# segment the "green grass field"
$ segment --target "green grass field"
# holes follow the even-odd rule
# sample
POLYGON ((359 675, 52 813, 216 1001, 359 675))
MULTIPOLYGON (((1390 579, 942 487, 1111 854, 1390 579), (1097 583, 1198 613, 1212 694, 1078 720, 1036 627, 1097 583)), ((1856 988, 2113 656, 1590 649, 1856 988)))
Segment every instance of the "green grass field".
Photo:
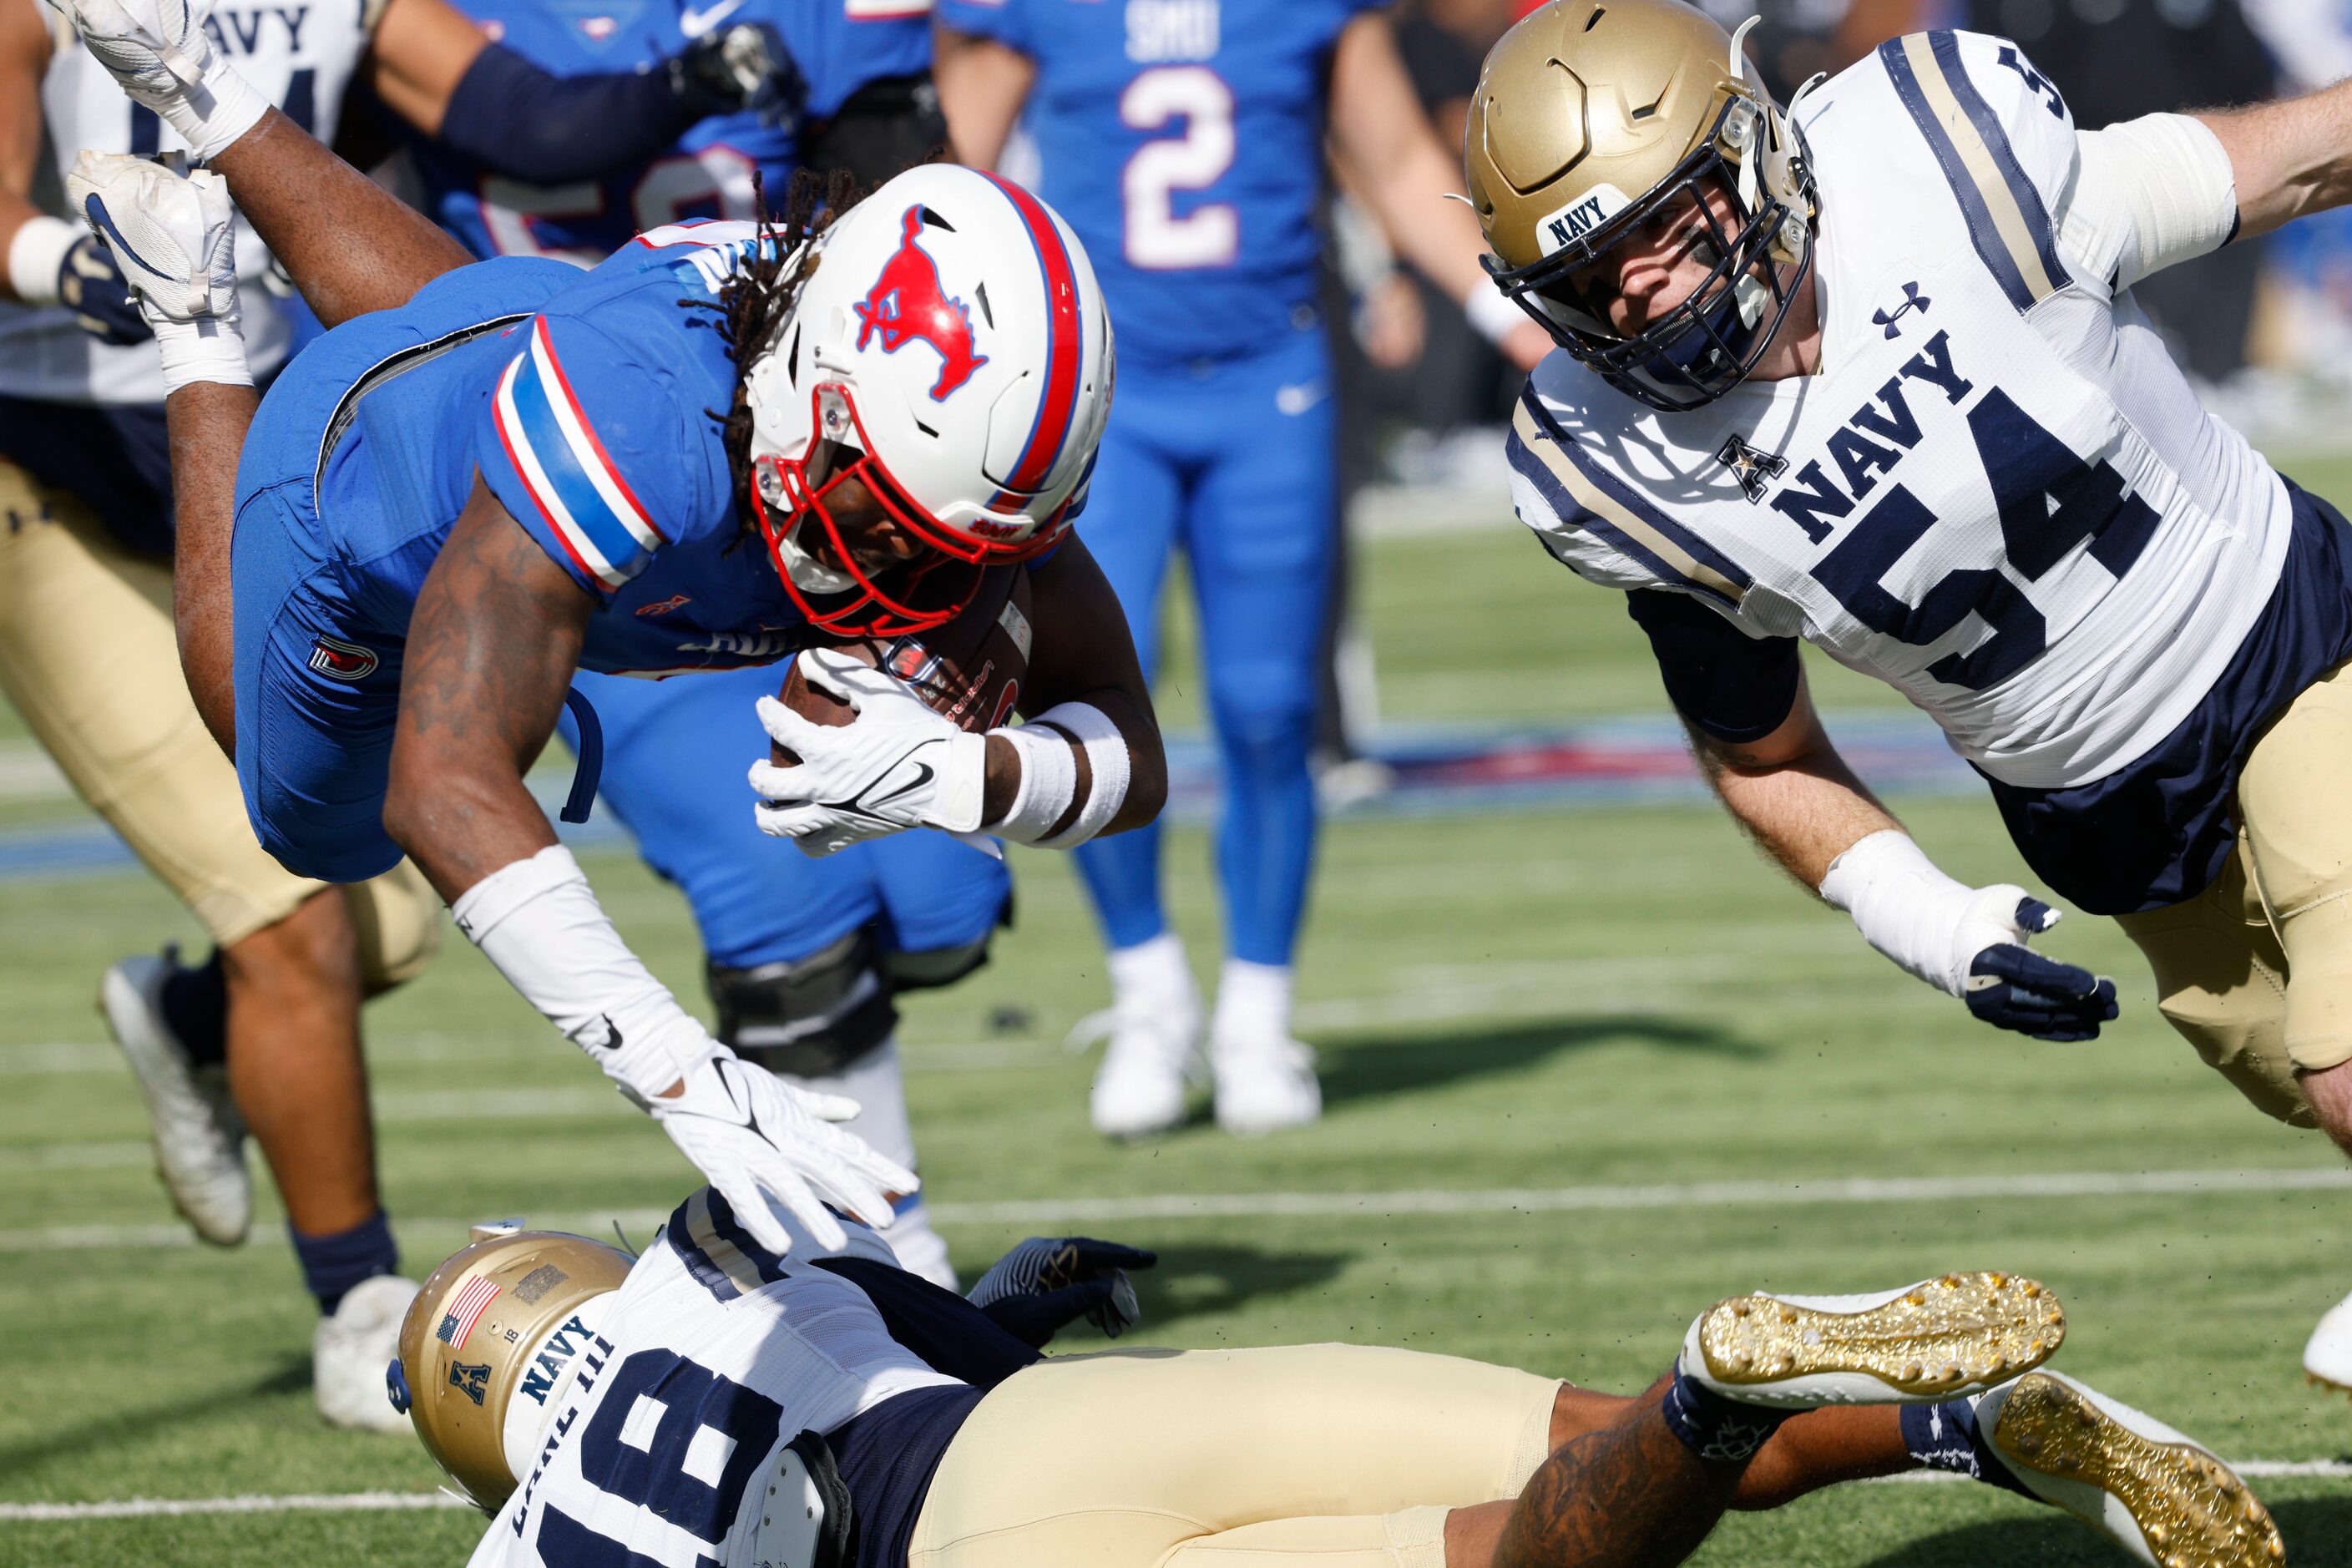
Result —
MULTIPOLYGON (((1167 1194, 1362 1194, 1360 1214, 1134 1219, 1087 1226, 1162 1251, 1144 1289, 1149 1342, 1208 1346, 1339 1338, 1463 1352, 1628 1391, 1664 1368, 1693 1310, 1750 1287, 1853 1289, 1956 1267, 2005 1267, 2049 1280, 2073 1312, 2063 1365, 2240 1458, 2312 1461, 2352 1453, 2352 1408, 2303 1386, 2296 1354, 2315 1317, 2352 1287, 2351 1194, 2280 1189, 1898 1202, 1742 1202, 1689 1190, 1653 1194, 1653 1205, 1383 1214, 1381 1194, 2102 1173, 2333 1170, 2326 1150, 2247 1110, 2160 1023, 2134 954, 2110 923, 2077 918, 2056 945, 2120 977, 2126 1016, 2095 1045, 2052 1047, 1993 1033, 1891 967, 1764 867, 1714 810, 1672 805, 1341 823, 1329 829, 1301 979, 1304 1031, 1321 1050, 1330 1114, 1310 1131, 1244 1143, 1201 1125, 1140 1148, 1106 1146, 1086 1126, 1088 1060, 1064 1052, 1062 1033, 1106 993, 1080 890, 1054 857, 1022 855, 1019 924, 981 975, 908 1008, 910 1089, 929 1190, 967 1273, 1031 1228, 994 1205, 1167 1194)), ((306 1384, 311 1310, 268 1203, 255 1244, 233 1253, 181 1246, 145 1158, 142 1111, 89 1005, 106 963, 194 927, 158 887, 129 875, 0 888, 0 1503, 432 1489, 437 1476, 415 1444, 328 1432, 312 1416, 306 1384)), ((462 1241, 467 1220, 510 1214, 581 1227, 673 1205, 693 1180, 670 1146, 454 939, 433 973, 369 1015, 387 1196, 413 1272, 462 1241)), ((1364 584, 1391 717, 1565 717, 1654 710, 1657 685, 1621 608, 1501 531, 1372 546, 1364 584)), ((1858 1487, 1726 1525, 1700 1560, 1718 1565, 2098 1563, 2124 1561, 2073 1521, 1978 1486, 1858 1487)), ((457 1563, 479 1530, 471 1514, 430 1510, 0 1523, 0 1563, 457 1563)), ((680 901, 625 856, 605 854, 589 868, 625 934, 684 994, 698 998, 698 956, 680 901)), ((2029 880, 1984 800, 1898 801, 1927 848, 1959 877, 2029 880)), ((2315 1477, 2263 1482, 2301 1568, 2352 1564, 2352 1483, 2315 1477)), ((1204 835, 1172 835, 1172 896, 1204 974, 1216 947, 1204 835)), ((1832 709, 1888 700, 1841 675, 1822 685, 1832 709)), ((1167 683, 1175 722, 1193 710, 1181 673, 1167 683)))

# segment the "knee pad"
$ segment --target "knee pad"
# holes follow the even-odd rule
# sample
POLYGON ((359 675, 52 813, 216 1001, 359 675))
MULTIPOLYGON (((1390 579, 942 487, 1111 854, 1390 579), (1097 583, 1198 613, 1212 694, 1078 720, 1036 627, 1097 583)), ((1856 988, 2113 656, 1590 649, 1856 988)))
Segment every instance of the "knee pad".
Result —
POLYGON ((716 1037, 745 1059, 774 1072, 798 1077, 832 1077, 888 1039, 898 1016, 881 972, 879 948, 870 930, 861 928, 806 958, 738 969, 709 963, 706 978, 718 1012, 716 1037))
POLYGON ((892 993, 944 987, 956 983, 989 962, 992 931, 970 943, 910 952, 885 953, 880 963, 883 975, 892 993))

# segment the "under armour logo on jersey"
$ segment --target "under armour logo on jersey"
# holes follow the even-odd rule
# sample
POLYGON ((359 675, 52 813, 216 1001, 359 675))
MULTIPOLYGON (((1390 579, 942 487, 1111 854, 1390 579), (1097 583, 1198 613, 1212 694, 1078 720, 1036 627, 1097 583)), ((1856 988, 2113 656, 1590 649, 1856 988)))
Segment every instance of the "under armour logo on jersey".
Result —
POLYGON ((1885 338, 1894 340, 1899 333, 1897 322, 1902 316, 1915 308, 1924 313, 1931 306, 1931 300, 1920 294, 1916 281, 1907 281, 1902 285, 1906 298, 1891 311, 1881 310, 1874 312, 1873 321, 1885 329, 1885 338))
POLYGON ((308 662, 310 669, 339 680, 357 682, 374 673, 380 667, 380 655, 366 647, 329 636, 317 636, 308 662))
POLYGON ((892 354, 912 340, 926 342, 942 357, 939 377, 929 392, 933 400, 944 400, 989 360, 976 352, 970 313, 961 300, 946 296, 935 261, 917 244, 927 215, 919 204, 902 214, 902 239, 862 301, 853 307, 862 326, 854 347, 864 351, 870 337, 879 334, 882 352, 892 354))
POLYGON ((1731 470, 1750 503, 1759 502, 1763 498, 1769 481, 1783 475, 1789 465, 1784 458, 1755 448, 1736 434, 1728 437, 1717 458, 1731 470))

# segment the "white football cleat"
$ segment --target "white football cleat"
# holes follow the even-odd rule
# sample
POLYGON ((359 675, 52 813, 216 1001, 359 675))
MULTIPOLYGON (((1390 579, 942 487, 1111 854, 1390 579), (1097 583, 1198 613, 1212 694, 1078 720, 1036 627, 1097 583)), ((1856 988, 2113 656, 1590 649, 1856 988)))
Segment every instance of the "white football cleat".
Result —
POLYGON ((333 1315, 321 1315, 314 1332, 314 1401, 320 1415, 331 1426, 379 1433, 404 1433, 412 1430, 409 1417, 393 1407, 387 1391, 387 1368, 397 1354, 402 1321, 419 1287, 415 1281, 387 1274, 365 1279, 344 1295, 333 1315))
POLYGON ((164 1017, 162 990, 176 966, 176 953, 169 949, 164 956, 138 955, 110 968, 100 984, 100 1009, 130 1064, 149 1112, 159 1173, 175 1207, 203 1240, 224 1247, 240 1245, 249 1233, 253 1203, 244 1149, 246 1128, 230 1094, 225 1068, 197 1068, 164 1017))
POLYGON ((134 155, 80 151, 67 181, 72 208, 108 246, 152 326, 165 322, 234 321, 237 310, 237 281, 234 254, 234 210, 225 181, 205 170, 181 174, 134 155))
POLYGON ((2063 1342, 2065 1315, 2053 1296, 2035 1281, 1995 1272, 1951 1274, 1875 1294, 1821 1297, 1759 1294, 1727 1300, 1701 1313, 1689 1329, 1678 1364, 1684 1373, 1729 1400, 1777 1408, 1805 1409, 1832 1405, 1938 1402, 1974 1394, 2040 1367, 2063 1342))
MULTIPOLYGON (((1146 1137, 1176 1127, 1187 1120, 1189 1089, 1205 1077, 1200 1049, 1203 1014, 1199 993, 1178 958, 1178 967, 1155 984, 1115 985, 1114 1005, 1107 1016, 1109 1044, 1089 1095, 1092 1125, 1104 1136, 1123 1139, 1146 1137)), ((1107 1020, 1098 1014, 1072 1033, 1076 1041, 1107 1020)))
POLYGON ((1215 1112, 1218 1124, 1229 1133, 1251 1137, 1311 1124, 1321 1116, 1322 1103, 1313 1049, 1284 1034, 1242 1038, 1220 1037, 1210 1052, 1215 1084, 1215 1112))
POLYGON ((2267 1568, 2284 1560, 2284 1545, 2267 1510, 2228 1465, 2169 1426, 2061 1374, 2038 1372, 1990 1393, 1977 1405, 1978 1428, 2018 1479, 2037 1496, 2095 1526, 2144 1563, 2199 1568, 2267 1568))
POLYGON ((205 26, 210 7, 200 0, 48 0, 73 26, 94 58, 134 101, 152 110, 182 136, 200 161, 215 155, 257 121, 270 104, 213 49, 205 26))
POLYGON ((2352 1296, 2348 1296, 2323 1316, 2307 1342, 2302 1358, 2308 1381, 2321 1387, 2341 1393, 2352 1393, 2352 1296))

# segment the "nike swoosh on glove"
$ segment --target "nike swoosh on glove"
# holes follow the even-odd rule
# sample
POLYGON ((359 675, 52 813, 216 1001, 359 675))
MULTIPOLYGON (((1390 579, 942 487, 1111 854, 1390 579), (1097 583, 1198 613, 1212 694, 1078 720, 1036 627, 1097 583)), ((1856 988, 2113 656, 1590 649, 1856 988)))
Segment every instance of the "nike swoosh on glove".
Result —
POLYGON ((759 700, 758 713, 771 740, 801 759, 795 767, 756 763, 748 775, 761 799, 754 812, 763 833, 793 838, 811 858, 820 858, 853 843, 915 827, 932 827, 970 835, 981 826, 986 753, 986 737, 967 732, 927 706, 906 681, 834 649, 812 649, 798 655, 798 667, 808 684, 839 699, 856 711, 851 722, 838 726, 816 725, 772 697, 759 700))
POLYGON ((1009 1251, 982 1276, 967 1297, 1000 1325, 1035 1349, 1042 1349, 1060 1330, 1083 1318, 1114 1340, 1141 1319, 1139 1301, 1126 1269, 1153 1267, 1158 1259, 1153 1252, 1082 1237, 1058 1238, 1029 1237, 1009 1251))
POLYGON ((687 1070, 678 1095, 644 1102, 675 1143, 719 1192, 756 1242, 782 1257, 790 1250, 791 1237, 771 1210, 770 1198, 788 1211, 821 1248, 836 1250, 845 1244, 847 1235, 827 1204, 880 1230, 889 1226, 894 1214, 887 1193, 910 1194, 920 1185, 916 1175, 836 1125, 860 1113, 856 1100, 794 1088, 722 1050, 687 1070))
POLYGON ((2100 1025, 2119 1016, 2115 982, 2030 951, 2021 939, 2050 931, 2059 921, 2061 912, 2029 896, 2019 896, 2010 923, 2018 940, 1985 946, 1970 962, 1963 999, 1972 1014, 1988 1023, 2047 1041, 2072 1042, 2096 1038, 2100 1025))
POLYGON ((94 235, 84 235, 68 251, 58 271, 58 301, 75 313, 77 324, 102 342, 116 346, 128 346, 149 341, 153 336, 110 250, 94 235))

